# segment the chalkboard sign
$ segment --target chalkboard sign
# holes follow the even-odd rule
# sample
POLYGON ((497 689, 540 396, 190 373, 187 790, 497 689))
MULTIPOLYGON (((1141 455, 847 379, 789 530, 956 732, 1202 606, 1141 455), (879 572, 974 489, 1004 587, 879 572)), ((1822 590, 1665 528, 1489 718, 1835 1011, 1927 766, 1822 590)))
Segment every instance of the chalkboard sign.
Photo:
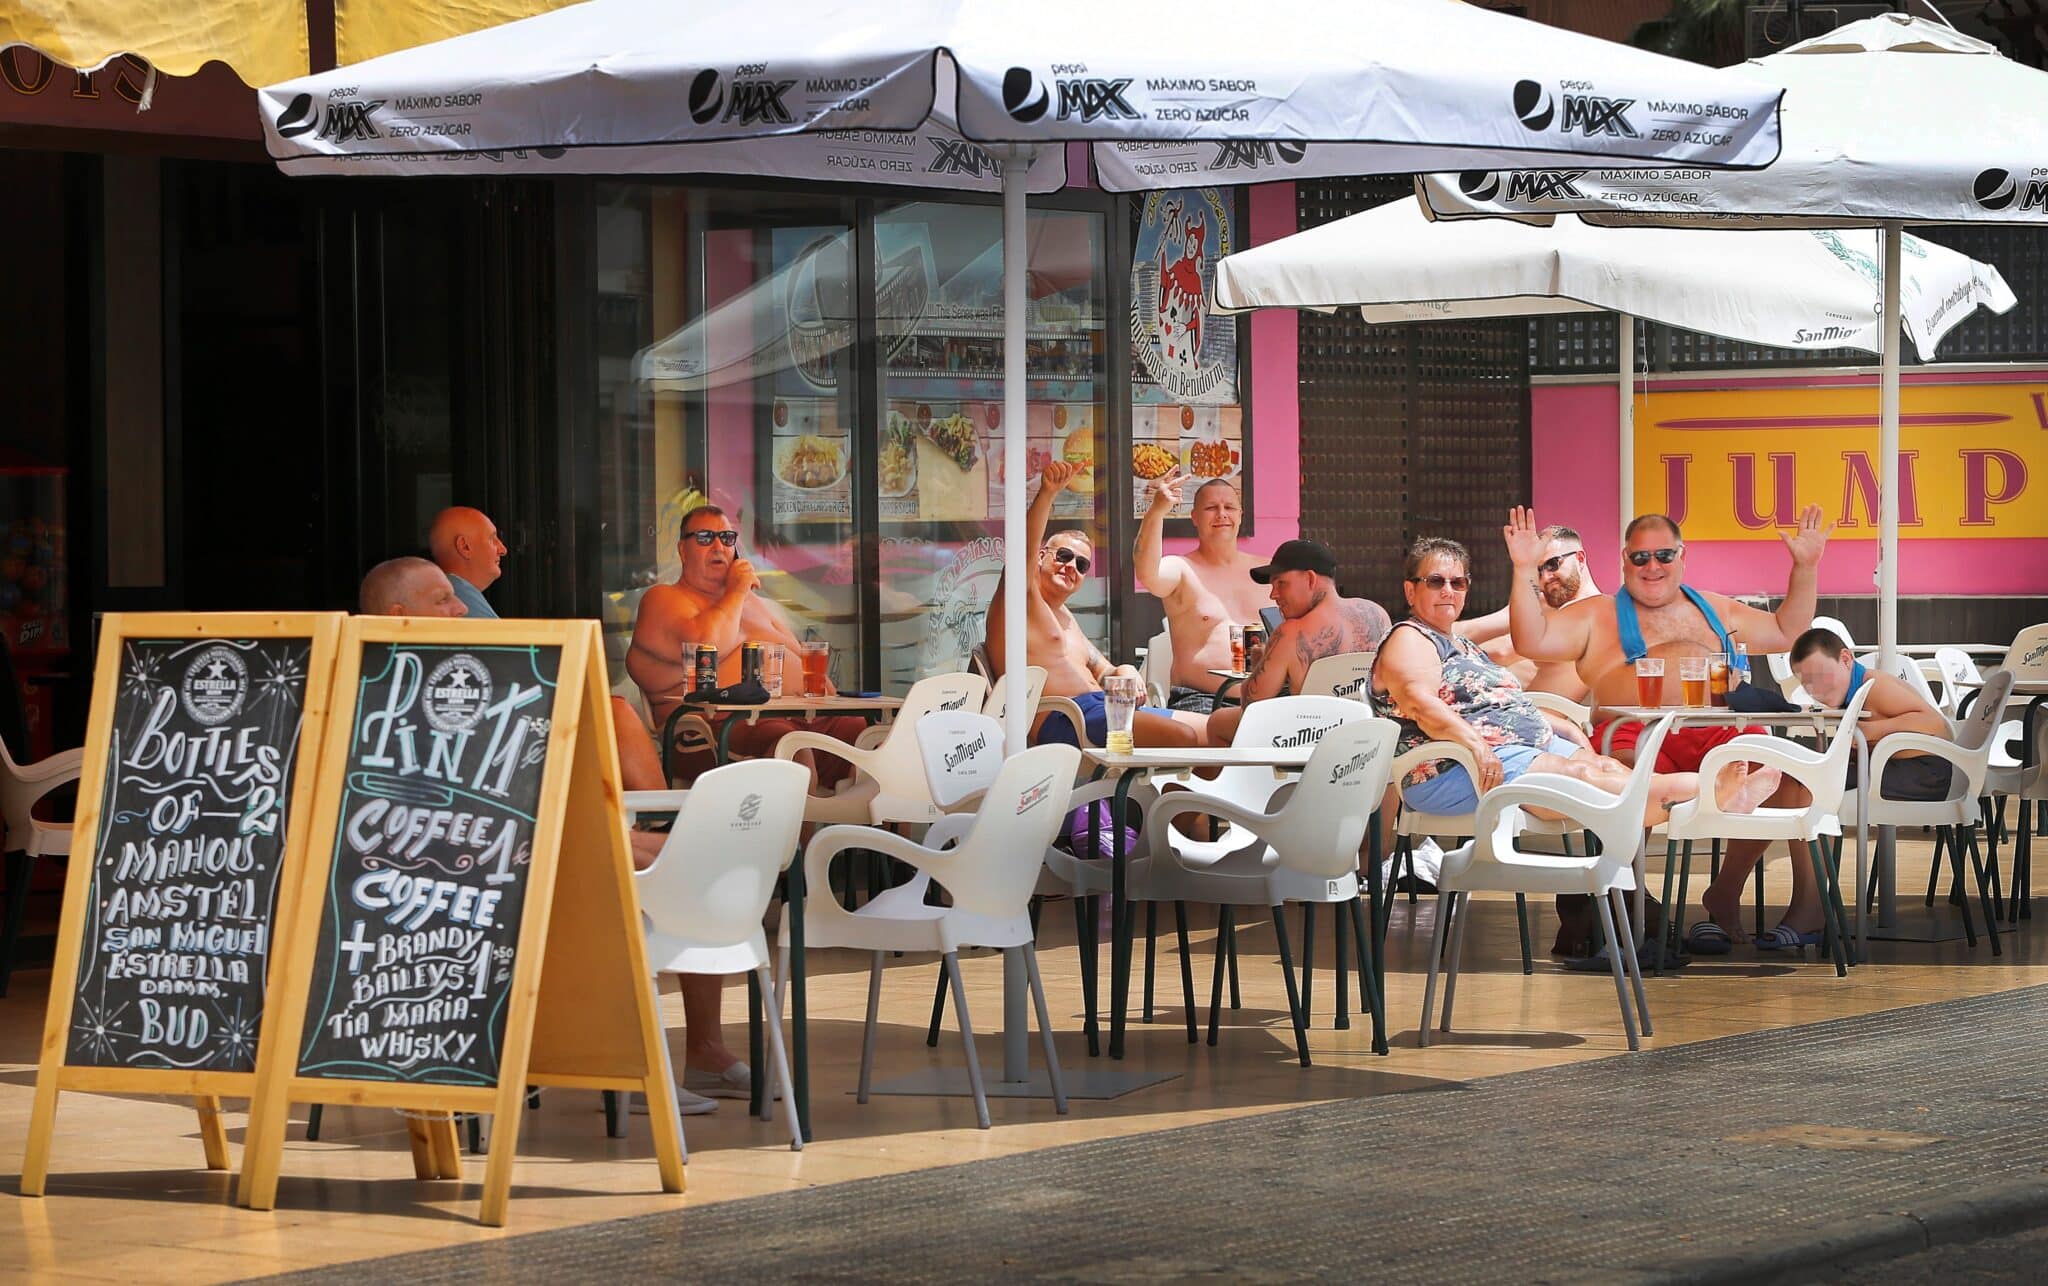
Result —
POLYGON ((471 620, 365 617, 348 620, 340 635, 303 876, 287 896, 267 1007, 280 1037, 263 1043, 252 1098, 237 1200, 259 1210, 275 1205, 293 1103, 337 1103, 400 1109, 408 1114, 416 1178, 461 1178, 449 1113, 488 1113, 494 1118, 479 1215, 486 1225, 505 1222, 527 1086, 645 1094, 663 1190, 681 1192, 685 1174, 674 1081, 647 963, 620 798, 619 766, 601 635, 596 621, 471 620))
POLYGON ((298 1062, 299 1076, 477 1086, 497 1084, 513 968, 526 896, 562 648, 371 643, 364 647, 353 705, 353 732, 342 770, 342 791, 298 1062))
POLYGON ((90 914, 83 930, 66 1060, 71 1065, 254 1071, 276 899, 284 866, 286 809, 293 785, 305 705, 311 639, 173 639, 123 639, 111 738, 105 755, 100 822, 92 850, 90 914))
POLYGON ((191 1095, 209 1167, 228 1166, 218 1097, 252 1093, 266 1021, 267 990, 283 904, 300 879, 341 615, 309 614, 108 614, 102 621, 75 820, 76 868, 66 887, 22 1179, 22 1192, 39 1196, 45 1179, 58 1093, 64 1089, 191 1095))

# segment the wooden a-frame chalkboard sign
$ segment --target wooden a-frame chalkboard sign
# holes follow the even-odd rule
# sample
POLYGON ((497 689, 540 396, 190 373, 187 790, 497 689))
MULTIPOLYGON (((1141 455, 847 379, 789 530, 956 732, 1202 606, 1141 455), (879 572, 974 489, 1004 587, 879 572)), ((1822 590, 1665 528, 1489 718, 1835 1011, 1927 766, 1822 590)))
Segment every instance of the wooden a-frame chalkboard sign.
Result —
POLYGON ((195 1099, 206 1164, 221 1171, 230 1165, 218 1098, 253 1093, 260 1042, 271 1030, 265 1012, 266 975, 278 949, 276 913, 299 878, 342 614, 110 614, 103 618, 74 823, 78 844, 65 890, 21 1183, 25 1196, 44 1193, 60 1090, 185 1095, 195 1099))
MULTIPOLYGON (((671 1071, 646 958, 620 801, 619 770, 599 627, 594 621, 468 621, 352 617, 343 628, 302 881, 280 915, 281 943, 267 1003, 275 1029, 261 1050, 238 1195, 259 1210, 275 1205, 286 1122, 293 1102, 389 1107, 412 1113, 493 1113, 480 1216, 490 1226, 504 1223, 527 1086, 645 1092, 663 1190, 682 1191, 684 1153, 671 1071)), ((458 1178, 449 1128, 440 1165, 415 1159, 418 1172, 458 1178)))

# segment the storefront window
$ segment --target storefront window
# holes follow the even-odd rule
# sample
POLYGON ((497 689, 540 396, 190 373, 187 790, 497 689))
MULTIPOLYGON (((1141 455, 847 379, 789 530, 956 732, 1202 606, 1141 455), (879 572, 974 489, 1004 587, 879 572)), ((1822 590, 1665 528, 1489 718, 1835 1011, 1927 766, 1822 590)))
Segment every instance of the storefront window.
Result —
MULTIPOLYGON (((1001 569, 1003 415, 1000 208, 945 200, 867 204, 830 196, 615 184, 600 189, 598 226, 600 435, 607 632, 618 686, 638 600, 648 584, 677 576, 675 541, 682 514, 708 499, 732 515, 769 594, 789 615, 800 637, 830 640, 837 684, 901 692, 920 676, 967 667, 1001 569)), ((1091 465, 1055 509, 1054 526, 1084 528, 1106 555, 1107 490, 1091 466, 1105 457, 1104 216, 1092 211, 1042 210, 1031 212, 1026 432, 1032 489, 1046 460, 1057 457, 1091 465)), ((1106 569, 1071 604, 1098 645, 1107 642, 1106 569)))

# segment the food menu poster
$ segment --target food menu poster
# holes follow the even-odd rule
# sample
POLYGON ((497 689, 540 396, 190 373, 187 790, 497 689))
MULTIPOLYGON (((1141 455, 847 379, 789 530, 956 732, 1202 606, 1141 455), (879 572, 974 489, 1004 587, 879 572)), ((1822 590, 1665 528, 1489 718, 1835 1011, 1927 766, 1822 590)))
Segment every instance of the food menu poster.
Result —
POLYGON ((837 401, 811 398, 775 397, 770 408, 771 518, 776 525, 807 522, 850 523, 852 519, 851 442, 839 419, 837 401))
POLYGON ((1196 490, 1208 481, 1225 478, 1237 486, 1243 499, 1245 456, 1242 409, 1235 406, 1138 406, 1132 408, 1131 484, 1133 513, 1141 517, 1151 505, 1151 488, 1158 479, 1178 471, 1188 479, 1179 489, 1180 500, 1168 516, 1186 519, 1190 514, 1196 490))

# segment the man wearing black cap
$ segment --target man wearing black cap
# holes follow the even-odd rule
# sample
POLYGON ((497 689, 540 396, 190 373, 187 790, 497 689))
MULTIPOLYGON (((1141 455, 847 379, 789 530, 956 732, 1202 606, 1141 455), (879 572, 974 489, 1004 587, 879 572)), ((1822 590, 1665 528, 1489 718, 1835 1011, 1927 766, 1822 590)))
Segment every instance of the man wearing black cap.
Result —
MULTIPOLYGON (((1335 585, 1336 559, 1326 547, 1309 540, 1290 540, 1278 546, 1269 562, 1250 571, 1255 582, 1270 586, 1270 597, 1285 619, 1267 642, 1263 655, 1241 688, 1245 704, 1302 689, 1309 667, 1320 657, 1377 649, 1391 629, 1391 621, 1384 609, 1369 600, 1339 597, 1335 585)), ((1211 745, 1229 746, 1241 716, 1241 709, 1224 709, 1211 716, 1208 732, 1211 745)))

